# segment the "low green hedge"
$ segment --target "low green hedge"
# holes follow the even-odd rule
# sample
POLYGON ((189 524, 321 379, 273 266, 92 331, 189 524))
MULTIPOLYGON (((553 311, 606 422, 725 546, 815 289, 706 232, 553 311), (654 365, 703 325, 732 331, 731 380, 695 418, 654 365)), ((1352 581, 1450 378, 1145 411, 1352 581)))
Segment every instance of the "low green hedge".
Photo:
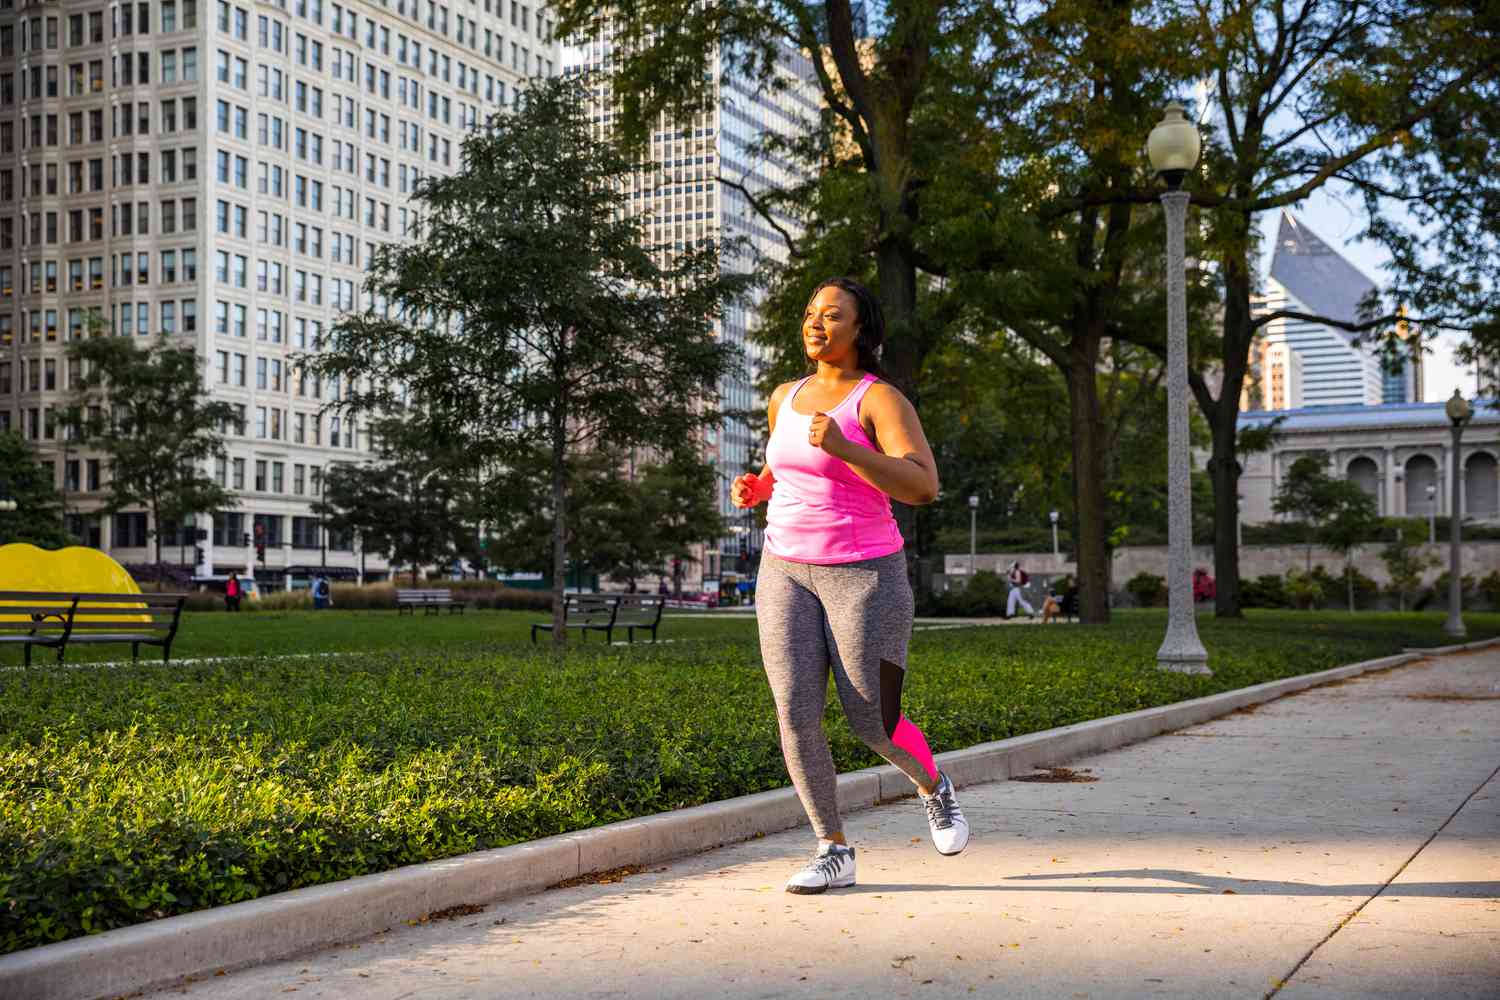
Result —
MULTIPOLYGON (((206 907, 785 785, 773 708, 752 637, 661 647, 575 649, 562 659, 517 646, 454 653, 415 650, 322 657, 0 671, 0 952, 13 950, 206 907)), ((1160 612, 1126 612, 1107 628, 1067 626, 939 631, 915 635, 904 707, 939 751, 1156 705, 1442 641, 1439 615, 1327 615, 1260 612, 1239 623, 1199 619, 1215 672, 1209 679, 1161 672, 1153 667, 1165 620, 1160 612)), ((843 771, 877 762, 832 708, 827 719, 837 765, 843 771)), ((1500 632, 1500 616, 1469 616, 1475 635, 1500 632)))
MULTIPOLYGON (((488 580, 462 580, 458 581, 422 581, 417 587, 424 589, 447 589, 466 600, 470 607, 487 610, 550 611, 552 593, 511 587, 488 580)), ((396 610, 396 589, 409 589, 411 584, 403 583, 349 584, 336 583, 332 585, 333 610, 396 610)), ((279 612, 312 609, 311 591, 302 589, 295 591, 268 591, 256 600, 241 602, 241 612, 279 612)), ((191 593, 186 608, 192 611, 225 611, 223 593, 204 591, 191 593)), ((153 584, 142 589, 162 589, 153 584)))

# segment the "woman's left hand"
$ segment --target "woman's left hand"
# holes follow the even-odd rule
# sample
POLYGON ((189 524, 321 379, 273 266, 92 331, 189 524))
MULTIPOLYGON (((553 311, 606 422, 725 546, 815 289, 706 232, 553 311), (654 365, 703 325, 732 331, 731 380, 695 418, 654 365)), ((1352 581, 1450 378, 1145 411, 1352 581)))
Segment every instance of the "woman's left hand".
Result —
POLYGON ((809 434, 809 443, 835 457, 842 458, 850 444, 836 422, 825 413, 820 411, 813 416, 809 434))

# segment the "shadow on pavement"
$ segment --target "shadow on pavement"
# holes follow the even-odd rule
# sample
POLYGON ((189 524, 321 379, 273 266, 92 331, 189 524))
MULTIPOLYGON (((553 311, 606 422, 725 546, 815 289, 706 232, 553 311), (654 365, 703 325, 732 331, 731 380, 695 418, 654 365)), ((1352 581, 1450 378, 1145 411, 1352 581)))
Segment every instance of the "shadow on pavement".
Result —
POLYGON ((1128 894, 1231 894, 1300 896, 1368 897, 1377 893, 1390 897, 1500 899, 1500 881, 1484 881, 1323 884, 1219 876, 1175 869, 1143 869, 1009 876, 1002 885, 878 884, 862 883, 839 892, 856 894, 912 891, 1091 893, 1128 894), (1063 885, 1015 885, 1016 882, 1052 882, 1070 879, 1129 879, 1177 882, 1179 886, 1107 885, 1085 886, 1063 885))

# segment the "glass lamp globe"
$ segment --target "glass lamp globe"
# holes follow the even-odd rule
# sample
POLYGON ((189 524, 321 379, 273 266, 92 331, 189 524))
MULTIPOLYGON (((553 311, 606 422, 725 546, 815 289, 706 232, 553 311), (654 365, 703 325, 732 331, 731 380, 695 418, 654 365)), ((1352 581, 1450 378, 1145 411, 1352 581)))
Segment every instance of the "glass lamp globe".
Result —
POLYGON ((1455 388, 1452 396, 1445 405, 1445 411, 1448 418, 1453 424, 1461 424, 1467 421, 1472 414, 1471 404, 1462 396, 1459 389, 1455 388))
POLYGON ((1197 162, 1202 147, 1197 127, 1187 119, 1182 105, 1174 103, 1167 106, 1162 119, 1148 136, 1147 153, 1154 171, 1165 178, 1172 187, 1178 186, 1185 175, 1197 162))

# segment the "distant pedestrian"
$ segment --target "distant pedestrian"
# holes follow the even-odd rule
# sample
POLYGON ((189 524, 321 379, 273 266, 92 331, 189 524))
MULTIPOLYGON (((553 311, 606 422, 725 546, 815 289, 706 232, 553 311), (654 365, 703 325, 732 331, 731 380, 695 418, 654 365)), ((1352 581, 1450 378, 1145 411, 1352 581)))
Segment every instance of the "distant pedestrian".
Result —
POLYGON ((757 620, 764 667, 776 705, 785 764, 819 841, 816 856, 785 885, 789 893, 812 894, 855 884, 855 851, 847 843, 839 812, 837 776, 823 721, 830 669, 851 731, 874 751, 901 770, 919 793, 935 848, 943 855, 958 854, 968 842, 968 829, 949 777, 939 770, 923 733, 900 709, 914 607, 900 532, 891 511, 891 498, 910 504, 932 503, 938 492, 937 466, 912 403, 879 374, 878 353, 886 334, 878 300, 867 288, 842 277, 819 285, 804 313, 800 344, 814 374, 776 388, 767 407, 770 431, 763 470, 738 476, 732 484, 731 501, 742 510, 769 501, 765 542, 757 579, 757 620))
POLYGON ((1018 561, 1013 561, 1008 570, 1007 579, 1010 586, 1007 603, 1007 617, 1014 617, 1018 603, 1024 609, 1029 617, 1035 617, 1036 611, 1024 596, 1023 589, 1029 582, 1029 576, 1018 561))
POLYGON ((243 589, 236 572, 232 571, 226 581, 224 590, 226 611, 236 612, 240 610, 240 604, 243 593, 243 589))
POLYGON ((312 590, 314 610, 323 610, 331 606, 331 584, 326 575, 319 575, 314 581, 312 590))

